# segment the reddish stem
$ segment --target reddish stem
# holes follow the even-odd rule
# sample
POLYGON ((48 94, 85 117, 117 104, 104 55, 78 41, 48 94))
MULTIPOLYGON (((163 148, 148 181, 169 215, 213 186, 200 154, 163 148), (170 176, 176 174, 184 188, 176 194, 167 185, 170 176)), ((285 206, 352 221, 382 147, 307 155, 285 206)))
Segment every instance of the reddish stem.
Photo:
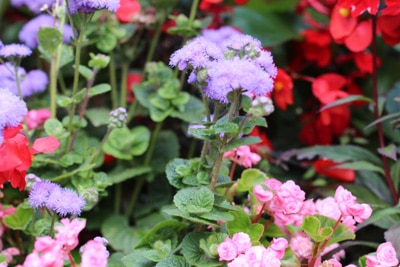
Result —
POLYGON ((233 161, 230 171, 230 172, 229 176, 231 181, 233 180, 233 177, 235 169, 237 165, 237 162, 235 161, 233 161))
MULTIPOLYGON (((379 96, 378 94, 377 77, 377 46, 376 42, 377 28, 377 21, 376 16, 372 16, 372 32, 373 36, 372 43, 372 54, 373 58, 372 62, 373 66, 372 80, 373 88, 373 98, 374 116, 377 121, 380 117, 378 104, 378 100, 379 96)), ((383 155, 381 155, 382 160, 385 174, 385 178, 391 193, 393 199, 395 204, 399 203, 398 202, 398 197, 393 181, 391 177, 390 170, 387 157, 383 155)), ((384 137, 382 128, 382 124, 380 122, 376 124, 379 142, 379 147, 384 148, 385 146, 384 137)))
POLYGON ((72 267, 76 267, 76 265, 72 256, 70 252, 68 253, 68 257, 70 261, 72 267))
POLYGON ((266 203, 265 202, 260 210, 260 211, 257 215, 257 217, 252 220, 252 223, 257 223, 260 219, 262 215, 264 212, 265 206, 266 208, 266 203))

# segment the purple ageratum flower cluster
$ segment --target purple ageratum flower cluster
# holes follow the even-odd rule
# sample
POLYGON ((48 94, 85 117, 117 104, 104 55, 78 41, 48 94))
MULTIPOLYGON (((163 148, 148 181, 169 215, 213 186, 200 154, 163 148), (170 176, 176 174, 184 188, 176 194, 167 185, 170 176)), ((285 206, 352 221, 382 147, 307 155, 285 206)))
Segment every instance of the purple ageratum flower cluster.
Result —
MULTIPOLYGON (((21 89, 22 97, 28 97, 34 94, 39 93, 45 90, 47 86, 48 82, 48 78, 45 72, 38 70, 32 70, 27 73, 23 67, 17 67, 17 70, 21 89)), ((6 88, 16 95, 19 95, 16 79, 15 71, 14 67, 11 63, 7 62, 4 64, 0 65, 0 88, 6 88)))
POLYGON ((202 32, 202 36, 209 41, 214 43, 223 48, 223 44, 226 40, 231 38, 235 35, 242 35, 238 30, 233 27, 229 26, 222 26, 224 27, 220 27, 218 30, 210 29, 204 29, 202 32))
POLYGON ((222 103, 228 103, 228 94, 233 91, 240 89, 245 94, 250 96, 254 95, 258 96, 265 95, 271 91, 273 87, 273 80, 270 75, 251 61, 234 58, 235 59, 211 62, 208 66, 208 78, 206 79, 207 85, 204 89, 205 95, 210 98, 217 100, 222 103))
POLYGON ((69 214, 76 216, 80 215, 82 210, 85 206, 85 202, 84 198, 78 195, 74 190, 67 188, 63 188, 57 184, 46 180, 42 180, 33 184, 29 196, 28 200, 31 207, 36 208, 44 207, 55 212, 61 216, 65 216, 69 214))
POLYGON ((13 57, 17 57, 21 58, 25 57, 30 56, 32 52, 30 48, 25 45, 21 44, 7 44, 9 45, 4 45, 0 47, 0 57, 6 58, 13 57))
MULTIPOLYGON (((197 37, 172 54, 170 60, 170 66, 176 66, 179 70, 190 69, 192 70, 187 81, 191 83, 196 82, 207 85, 204 88, 205 96, 223 103, 228 103, 228 94, 233 91, 238 90, 251 97, 256 96, 264 96, 273 90, 273 79, 277 74, 277 70, 270 52, 264 50, 260 41, 251 36, 238 33, 229 35, 229 38, 223 41, 212 37, 197 37)), ((206 36, 212 36, 211 31, 206 31, 206 36)), ((213 34, 219 34, 218 30, 213 34)), ((223 28, 222 32, 227 30, 223 28)))
MULTIPOLYGON (((24 43, 29 47, 33 49, 37 47, 39 43, 38 37, 38 33, 41 27, 56 27, 60 30, 59 21, 55 19, 50 15, 46 14, 42 14, 32 19, 24 25, 21 29, 19 33, 19 40, 24 43)), ((70 40, 73 36, 73 31, 71 26, 66 24, 63 29, 63 39, 64 43, 70 43, 70 40)))
POLYGON ((46 6, 49 7, 51 7, 55 2, 55 0, 11 0, 11 5, 14 7, 18 8, 25 5, 29 10, 36 14, 40 13, 42 8, 46 6))
POLYGON ((21 100, 15 95, 8 90, 0 88, 0 144, 4 143, 3 142, 3 132, 5 127, 14 127, 19 125, 27 113, 27 107, 25 102, 21 100))
POLYGON ((80 11, 86 13, 91 13, 97 11, 95 10, 105 9, 114 12, 119 8, 119 0, 69 0, 68 3, 68 7, 72 15, 80 11))

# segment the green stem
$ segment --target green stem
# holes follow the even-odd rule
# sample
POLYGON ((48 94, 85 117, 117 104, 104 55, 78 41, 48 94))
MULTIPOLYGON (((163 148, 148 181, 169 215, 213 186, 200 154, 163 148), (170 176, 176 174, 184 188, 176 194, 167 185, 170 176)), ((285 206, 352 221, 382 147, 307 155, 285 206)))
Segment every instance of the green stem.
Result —
POLYGON ((161 14, 161 18, 158 24, 154 35, 151 42, 150 46, 146 59, 146 63, 152 61, 157 44, 158 43, 162 28, 162 26, 165 21, 167 17, 167 14, 165 10, 163 10, 161 14))
MULTIPOLYGON (((377 82, 378 79, 377 74, 377 45, 376 41, 377 29, 377 20, 376 16, 372 16, 372 31, 373 37, 372 41, 373 69, 372 77, 373 89, 373 103, 375 120, 378 120, 380 118, 378 102, 379 103, 378 87, 377 82)), ((399 197, 396 191, 391 175, 387 157, 385 155, 381 154, 385 174, 385 178, 391 193, 394 203, 397 204, 399 200, 399 197)), ((382 128, 382 124, 379 122, 376 124, 380 148, 383 149, 385 146, 384 137, 382 128)))
POLYGON ((127 103, 127 89, 126 85, 129 67, 129 62, 125 61, 122 62, 121 77, 120 96, 120 106, 125 108, 127 103))
POLYGON ((114 202, 114 212, 115 214, 119 214, 121 205, 122 191, 122 185, 123 184, 119 183, 115 185, 114 202))
POLYGON ((192 3, 191 9, 189 17, 189 27, 192 27, 195 19, 199 3, 199 0, 194 0, 192 3))
POLYGON ((56 53, 52 53, 51 59, 50 74, 50 104, 51 118, 55 118, 56 116, 56 109, 57 91, 57 81, 58 67, 56 61, 57 63, 57 57, 56 53))
POLYGON ((52 212, 50 229, 49 230, 49 236, 53 237, 54 229, 54 227, 57 215, 53 212, 52 212))
MULTIPOLYGON (((145 178, 147 177, 142 176, 137 178, 137 182, 136 184, 126 211, 125 215, 128 219, 130 217, 132 213, 138 197, 140 193, 146 179, 145 178)), ((149 166, 154 150, 157 139, 160 133, 162 128, 163 122, 158 122, 153 132, 150 142, 149 146, 146 153, 143 165, 145 166, 149 166)))
POLYGON ((109 71, 110 80, 111 90, 111 95, 112 109, 116 109, 118 107, 117 92, 116 72, 115 61, 115 56, 113 52, 111 51, 109 54, 110 58, 109 71))

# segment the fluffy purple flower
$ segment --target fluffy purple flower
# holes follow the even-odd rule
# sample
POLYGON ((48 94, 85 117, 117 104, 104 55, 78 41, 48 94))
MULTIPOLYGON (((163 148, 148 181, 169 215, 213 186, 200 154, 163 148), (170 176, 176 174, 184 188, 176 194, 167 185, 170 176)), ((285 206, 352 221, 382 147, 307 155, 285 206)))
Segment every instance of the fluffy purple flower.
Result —
POLYGON ((57 184, 46 180, 42 180, 33 184, 29 196, 28 201, 31 207, 35 208, 44 207, 57 213, 62 216, 69 214, 76 216, 80 214, 82 210, 85 205, 85 201, 83 197, 79 196, 74 190, 67 188, 63 188, 57 184))
MULTIPOLYGON (((38 33, 41 27, 56 27, 60 30, 59 21, 55 19, 50 15, 46 14, 42 14, 32 19, 24 25, 21 29, 19 33, 19 40, 24 43, 29 47, 33 49, 37 47, 39 43, 38 37, 38 33)), ((73 38, 73 31, 71 26, 66 24, 63 30, 63 39, 64 43, 69 43, 72 36, 73 38)))
POLYGON ((15 95, 8 90, 0 88, 0 144, 4 143, 3 142, 3 131, 5 127, 14 127, 20 124, 23 119, 27 113, 27 107, 25 102, 21 100, 15 95))
POLYGON ((228 39, 235 35, 242 35, 238 30, 233 27, 229 26, 224 26, 217 29, 204 29, 202 32, 202 36, 207 40, 216 44, 221 47, 224 42, 228 39))
POLYGON ((61 189, 61 188, 58 184, 51 182, 47 180, 42 180, 38 182, 35 182, 32 186, 32 188, 29 194, 28 201, 31 207, 35 208, 44 207, 46 206, 49 196, 52 191, 61 189))
POLYGON ((207 85, 204 89, 205 94, 210 98, 218 101, 222 103, 227 103, 228 101, 227 95, 231 92, 237 90, 241 90, 242 93, 258 96, 265 95, 273 90, 273 81, 270 75, 261 68, 252 62, 247 60, 242 60, 235 58, 231 60, 216 61, 208 64, 208 73, 209 77, 207 80, 207 85))
POLYGON ((0 39, 0 47, 1 49, 4 45, 0 39))
POLYGON ((233 35, 228 39, 222 43, 222 47, 225 47, 224 52, 229 49, 237 50, 241 50, 243 48, 247 46, 252 46, 259 49, 262 49, 262 45, 260 41, 249 35, 241 34, 236 34, 238 35, 233 35))
POLYGON ((203 37, 197 37, 190 41, 184 46, 180 49, 176 51, 171 55, 170 60, 170 66, 177 66, 179 70, 185 69, 188 65, 194 69, 206 67, 210 62, 217 60, 223 59, 224 57, 222 50, 214 43, 209 41, 203 37))
POLYGON ((36 14, 40 13, 41 12, 41 8, 45 6, 50 7, 55 3, 55 0, 11 0, 11 5, 18 8, 24 5, 31 11, 36 14))
POLYGON ((277 74, 277 68, 274 63, 273 60, 271 53, 268 51, 262 50, 257 58, 254 59, 254 62, 266 71, 271 77, 275 78, 277 74))
POLYGON ((46 203, 46 207, 51 210, 55 211, 57 213, 61 216, 65 216, 69 214, 76 216, 80 215, 82 210, 85 205, 85 200, 80 196, 73 190, 68 188, 61 188, 51 191, 46 203))
POLYGON ((106 9, 112 12, 115 12, 119 7, 119 0, 70 0, 68 1, 70 13, 74 14, 80 11, 86 13, 91 13, 97 10, 104 9, 106 9))
MULTIPOLYGON (((23 98, 28 97, 35 93, 39 93, 46 89, 48 82, 47 75, 43 71, 39 70, 32 70, 28 73, 21 67, 17 67, 18 74, 22 96, 23 98)), ((7 62, 4 64, 0 65, 0 88, 6 88, 16 95, 19 95, 16 79, 14 66, 11 63, 7 62)))
POLYGON ((30 56, 32 52, 30 48, 25 45, 21 44, 9 44, 7 45, 3 45, 0 49, 0 57, 8 58, 9 57, 21 57, 19 58, 30 56))

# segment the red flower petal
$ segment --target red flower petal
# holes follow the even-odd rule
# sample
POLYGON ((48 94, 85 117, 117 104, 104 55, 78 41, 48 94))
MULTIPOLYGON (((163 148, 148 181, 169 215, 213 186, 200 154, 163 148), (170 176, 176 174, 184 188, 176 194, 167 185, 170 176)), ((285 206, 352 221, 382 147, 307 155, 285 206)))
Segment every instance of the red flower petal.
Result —
POLYGON ((33 154, 40 153, 50 153, 56 150, 60 145, 60 141, 56 138, 53 136, 47 136, 49 137, 40 138, 36 139, 33 144, 31 150, 31 151, 33 154))
POLYGON ((278 68, 277 77, 276 75, 274 86, 273 95, 274 103, 281 109, 286 111, 287 105, 290 105, 294 103, 293 96, 293 82, 291 77, 282 69, 278 68))
POLYGON ((334 73, 328 73, 320 76, 312 82, 312 91, 314 95, 321 103, 326 104, 330 103, 338 99, 348 96, 348 94, 340 89, 346 85, 346 79, 342 76, 338 74, 334 73))
POLYGON ((355 29, 357 25, 357 19, 350 16, 350 10, 348 9, 343 8, 336 5, 332 11, 330 24, 329 25, 329 30, 332 36, 338 43, 342 43, 342 41, 344 38, 349 36, 355 29))
POLYGON ((120 2, 120 6, 116 12, 116 15, 119 21, 123 23, 127 23, 131 21, 134 14, 140 13, 141 9, 141 7, 140 3, 136 0, 121 0, 120 2))
POLYGON ((361 21, 351 35, 346 38, 344 42, 347 48, 353 52, 360 52, 366 49, 370 44, 372 40, 372 22, 370 19, 368 20, 361 21))
POLYGON ((336 168, 334 167, 339 165, 341 164, 328 159, 320 159, 314 162, 314 168, 317 173, 321 174, 334 179, 345 182, 353 182, 355 179, 355 174, 354 170, 348 169, 344 169, 336 168))

